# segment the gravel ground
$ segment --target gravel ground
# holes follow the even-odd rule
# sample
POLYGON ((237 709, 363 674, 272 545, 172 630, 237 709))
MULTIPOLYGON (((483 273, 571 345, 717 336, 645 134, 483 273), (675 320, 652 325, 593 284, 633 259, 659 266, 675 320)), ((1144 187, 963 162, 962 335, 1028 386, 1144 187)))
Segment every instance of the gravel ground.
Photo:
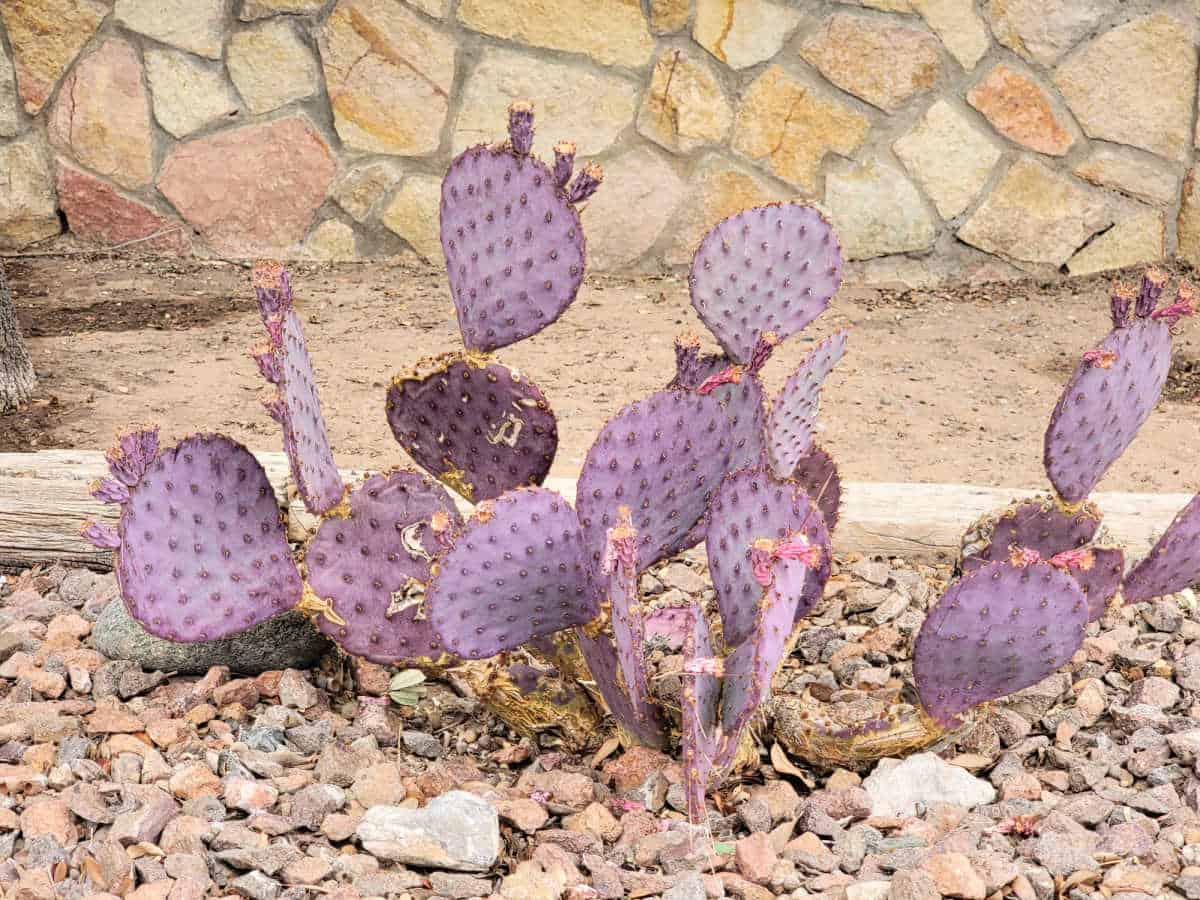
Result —
MULTIPOLYGON (((55 567, 0 580, 0 880, 5 900, 129 896, 144 900, 354 898, 505 898, 509 900, 661 897, 665 900, 804 898, 895 900, 1185 897, 1200 900, 1200 617, 1189 592, 1146 607, 1119 609, 1094 626, 1070 669, 981 712, 951 746, 850 771, 826 771, 780 753, 764 728, 762 763, 723 786, 705 830, 686 826, 676 761, 644 747, 573 756, 550 734, 521 739, 452 680, 434 682, 417 708, 398 707, 385 698, 390 671, 325 655, 316 667, 241 677, 218 665, 199 675, 144 670, 137 661, 105 659, 94 624, 116 593, 113 577, 55 567)), ((890 560, 842 559, 814 618, 775 683, 784 699, 801 691, 845 708, 896 692, 906 680, 910 639, 949 573, 890 560)), ((642 586, 656 601, 711 593, 698 555, 661 566, 642 586)))

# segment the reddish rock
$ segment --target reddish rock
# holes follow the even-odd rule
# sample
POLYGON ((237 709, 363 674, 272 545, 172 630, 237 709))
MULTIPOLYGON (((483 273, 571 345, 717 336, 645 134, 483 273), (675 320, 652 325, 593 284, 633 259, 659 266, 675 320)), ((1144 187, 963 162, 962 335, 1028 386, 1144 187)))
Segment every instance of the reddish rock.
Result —
POLYGON ((939 892, 945 897, 960 898, 964 900, 983 900, 987 895, 987 885, 972 866, 970 860, 962 853, 940 853, 927 857, 921 866, 931 877, 939 892))
POLYGON ((305 235, 336 173, 336 164, 328 146, 310 122, 301 115, 232 129, 180 144, 168 156, 160 170, 156 185, 188 222, 196 228, 216 251, 233 256, 284 255, 294 250, 305 235))
POLYGON ((602 771, 606 780, 611 780, 614 789, 619 795, 633 790, 640 786, 650 774, 662 771, 673 765, 673 760, 664 754, 649 747, 635 746, 619 757, 606 763, 602 771))
POLYGON ((354 664, 354 680, 359 694, 382 697, 388 693, 388 688, 391 676, 387 668, 367 660, 357 659, 354 664))
POLYGON ((545 808, 535 800, 524 798, 509 800, 500 800, 494 804, 501 819, 527 833, 534 833, 547 822, 549 815, 545 808))
POLYGON ((739 872, 748 880, 756 884, 765 885, 769 882, 778 857, 771 843, 770 835, 764 832, 758 832, 737 841, 735 845, 735 862, 739 872))
POLYGON ((86 729, 89 734, 107 734, 134 733, 144 731, 145 725, 140 718, 127 710, 124 705, 114 698, 107 698, 96 705, 95 711, 88 717, 86 729))
POLYGON ((269 784, 245 778, 229 777, 224 782, 224 797, 227 806, 249 813, 263 812, 273 807, 278 799, 279 792, 269 784))
POLYGON ((169 784, 172 793, 177 797, 183 800, 189 800, 204 796, 218 797, 221 792, 221 781, 205 763, 196 762, 181 767, 170 777, 169 784))
POLYGON ((142 250, 181 252, 186 245, 182 224, 158 213, 138 201, 120 195, 115 188, 59 159, 56 184, 60 204, 72 233, 81 240, 110 245, 138 241, 137 247, 142 250), (160 235, 150 240, 138 240, 156 234, 160 235))
POLYGON ((78 832, 72 821, 72 814, 67 804, 59 799, 44 799, 33 802, 26 806, 20 817, 22 835, 27 842, 42 836, 50 836, 66 847, 74 845, 78 840, 78 832))
POLYGON ((1047 94, 1039 84, 1021 73, 1002 64, 997 66, 967 94, 968 102, 983 114, 998 131, 1017 143, 1041 153, 1057 156, 1065 155, 1075 140, 1057 117, 1047 94))

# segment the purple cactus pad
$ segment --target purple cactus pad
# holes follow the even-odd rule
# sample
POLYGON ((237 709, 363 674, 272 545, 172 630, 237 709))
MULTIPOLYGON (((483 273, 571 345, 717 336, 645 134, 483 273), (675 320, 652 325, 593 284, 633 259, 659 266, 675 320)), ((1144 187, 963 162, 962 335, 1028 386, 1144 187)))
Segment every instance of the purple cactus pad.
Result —
POLYGON ((343 500, 344 486, 336 467, 322 415, 311 358, 308 353, 300 321, 295 311, 289 276, 279 263, 260 263, 254 270, 254 286, 262 318, 268 334, 268 343, 254 351, 260 370, 278 390, 266 407, 283 429, 284 444, 297 490, 308 509, 315 514, 327 512, 343 500))
POLYGON ((105 453, 106 461, 113 478, 128 487, 136 485, 157 455, 159 447, 157 427, 149 428, 138 427, 120 433, 117 438, 117 444, 105 453))
POLYGON ((1088 617, 1088 603, 1076 581, 1068 574, 1043 562, 1026 565, 995 561, 955 581, 929 613, 916 638, 913 656, 913 673, 920 702, 928 714, 939 722, 950 722, 959 714, 987 701, 1009 695, 1039 682, 1064 665, 1081 645, 1088 617))
POLYGON ((649 689, 643 651, 645 632, 643 617, 644 610, 640 600, 636 545, 638 536, 630 523, 629 509, 623 509, 619 511, 620 521, 609 532, 602 568, 606 583, 606 596, 611 608, 611 625, 621 678, 635 714, 640 719, 648 717, 654 710, 649 689))
POLYGON ((731 459, 731 426, 719 403, 714 397, 667 390, 630 404, 606 424, 587 454, 577 486, 577 506, 593 562, 599 564, 608 529, 618 523, 618 507, 629 506, 639 538, 637 550, 639 566, 643 569, 689 546, 689 534, 701 518, 731 459))
POLYGON ((821 388, 826 378, 844 355, 848 332, 842 331, 827 338, 816 346, 787 380, 773 402, 767 421, 767 445, 773 471, 783 477, 790 475, 811 446, 815 432, 821 388))
POLYGON ((1122 590, 1126 602, 1135 603, 1178 592, 1200 582, 1200 495, 1196 495, 1177 515, 1146 557, 1135 565, 1126 578, 1122 590))
POLYGON ((292 559, 276 497, 261 465, 245 447, 221 435, 195 435, 160 453, 131 491, 120 518, 121 545, 117 572, 128 612, 153 635, 179 642, 214 640, 236 634, 291 608, 301 599, 301 577, 292 559))
POLYGON ((835 530, 839 519, 842 490, 840 478, 836 465, 829 453, 813 442, 805 453, 801 456, 790 478, 801 486, 811 499, 815 501, 823 516, 827 530, 831 533, 835 530))
POLYGON ((1087 600, 1089 611, 1088 622, 1100 620, 1106 610, 1109 602, 1121 587, 1125 569, 1125 555, 1123 549, 1112 547, 1093 547, 1086 548, 1091 556, 1091 564, 1085 568, 1072 565, 1066 566, 1066 570, 1078 583, 1087 600))
POLYGON ((840 246, 829 224, 815 208, 789 202, 744 210, 720 222, 706 235, 695 254, 689 276, 692 304, 727 353, 737 362, 746 362, 763 332, 774 331, 781 341, 806 326, 824 310, 840 284, 842 263, 840 246))
POLYGON ((1095 536, 1101 520, 1100 511, 1093 506, 1086 505, 1073 512, 1064 511, 1054 499, 1045 495, 1012 504, 999 514, 986 517, 972 533, 978 531, 984 545, 962 558, 961 567, 965 573, 989 563, 1008 561, 1013 549, 1033 549, 1045 560, 1065 551, 1084 548, 1095 536))
POLYGON ((539 387, 512 369, 474 354, 448 354, 422 362, 412 374, 395 378, 387 393, 387 418, 396 439, 417 463, 472 502, 493 499, 513 488, 541 483, 550 469, 557 447, 557 426, 555 417, 539 387))
POLYGON ((699 604, 685 607, 683 654, 684 658, 681 693, 681 744, 685 792, 689 821, 701 825, 707 818, 705 797, 712 770, 721 751, 722 733, 717 719, 721 690, 721 677, 704 671, 714 664, 723 667, 723 661, 716 656, 707 621, 699 604))
POLYGON ((620 662, 612 640, 605 633, 590 637, 583 628, 577 628, 575 632, 582 655, 596 687, 614 719, 643 743, 659 749, 663 744, 664 736, 660 717, 657 708, 651 704, 636 705, 621 685, 620 662))
POLYGON ((479 659, 517 648, 529 639, 590 622, 598 613, 597 588, 586 555, 579 520, 570 505, 554 491, 534 487, 518 489, 481 504, 447 553, 438 559, 438 568, 427 590, 426 609, 437 636, 448 651, 462 658, 479 659))
POLYGON ((414 472, 400 470, 371 476, 347 494, 346 514, 326 516, 308 542, 304 556, 308 584, 317 596, 328 601, 342 625, 325 616, 318 617, 318 627, 346 652, 385 665, 438 658, 442 652, 422 604, 432 561, 440 549, 429 523, 435 513, 443 513, 457 527, 462 521, 448 493, 439 485, 414 472))

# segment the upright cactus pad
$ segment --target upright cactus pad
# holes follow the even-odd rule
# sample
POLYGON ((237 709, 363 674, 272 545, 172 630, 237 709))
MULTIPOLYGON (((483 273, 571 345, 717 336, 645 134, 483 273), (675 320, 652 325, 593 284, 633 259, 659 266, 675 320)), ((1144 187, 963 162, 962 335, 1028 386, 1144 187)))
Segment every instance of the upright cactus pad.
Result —
POLYGON ((447 491, 416 473, 399 470, 371 476, 348 493, 346 513, 326 516, 307 544, 304 560, 308 583, 314 594, 329 605, 331 613, 317 617, 319 628, 348 653, 385 665, 421 660, 435 660, 443 653, 424 609, 425 586, 429 579, 432 560, 441 548, 431 530, 431 518, 440 513, 453 528, 462 522, 447 491))
POLYGON ((1048 477, 1061 497, 1069 503, 1082 502, 1131 442, 1156 405, 1166 381, 1172 353, 1171 325, 1190 310, 1190 292, 1181 291, 1181 299, 1164 309, 1154 310, 1162 285, 1162 276, 1152 273, 1143 278, 1141 294, 1136 298, 1131 290, 1121 287, 1113 299, 1114 327, 1097 348, 1086 352, 1054 409, 1044 440, 1044 460, 1048 477), (1129 316, 1129 305, 1134 304, 1133 315, 1129 316))
POLYGON ((317 514, 327 512, 342 500, 344 487, 336 467, 322 415, 312 363, 308 353, 301 325, 294 308, 292 290, 288 273, 279 263, 270 262, 256 265, 253 275, 253 284, 268 338, 266 343, 255 348, 254 355, 264 378, 276 387, 276 395, 266 405, 268 412, 281 426, 295 486, 307 508, 317 514))
POLYGON ((580 650, 596 687, 614 719, 644 744, 657 748, 662 746, 664 739, 661 720, 656 707, 647 703, 637 704, 622 686, 622 679, 618 655, 613 643, 605 634, 590 636, 585 628, 577 628, 576 633, 580 650))
POLYGON ((704 823, 706 816, 705 796, 712 770, 720 755, 722 735, 717 716, 720 702, 721 682, 717 669, 723 670, 723 660, 716 656, 707 620, 699 606, 694 604, 684 609, 683 627, 684 635, 683 649, 684 663, 681 691, 681 741, 685 794, 689 820, 694 824, 704 823))
POLYGON ((1134 603, 1174 593, 1200 583, 1200 495, 1196 495, 1178 514, 1145 558, 1136 564, 1126 578, 1122 589, 1125 601, 1134 603))
POLYGON ((587 198, 601 181, 602 171, 589 165, 568 185, 575 150, 569 143, 557 146, 554 171, 530 153, 533 131, 533 110, 528 103, 514 103, 509 109, 509 140, 505 145, 471 147, 453 160, 441 186, 440 231, 450 287, 464 343, 471 350, 490 351, 533 335, 556 320, 575 297, 584 276, 585 241, 575 204, 587 198))
POLYGON ((829 537, 822 515, 804 491, 793 482, 776 478, 767 469, 743 469, 726 477, 711 502, 706 518, 706 550, 727 646, 738 646, 750 638, 758 620, 763 587, 753 565, 753 544, 760 539, 780 540, 794 532, 802 533, 820 553, 819 567, 811 573, 797 610, 797 617, 807 614, 819 599, 830 572, 829 537))
POLYGON ((654 713, 647 677, 643 648, 645 638, 644 611, 640 599, 636 544, 637 535, 631 524, 630 510, 623 508, 619 510, 619 523, 609 531, 602 567, 607 600, 611 608, 611 624, 621 678, 638 719, 650 718, 654 713))
POLYGON ((744 210, 720 222, 705 236, 694 256, 689 277, 692 302, 701 318, 734 362, 746 363, 763 332, 774 332, 780 341, 802 329, 824 311, 840 284, 842 263, 840 246, 828 222, 815 208, 788 202, 744 210))
POLYGON ((1045 563, 993 562, 955 581, 930 611, 917 636, 913 656, 913 673, 921 705, 934 719, 944 724, 975 706, 1036 684, 1070 660, 1081 644, 1088 619, 1088 604, 1079 586, 1068 574, 1045 563))
POLYGON ((480 659, 516 648, 530 639, 589 622, 598 614, 597 588, 584 545, 581 526, 574 510, 560 495, 544 488, 521 488, 479 505, 475 514, 442 557, 427 591, 426 606, 436 635, 448 651, 461 658, 480 659))
POLYGON ((557 421, 540 389, 517 372, 501 364, 469 352, 448 354, 420 363, 413 373, 395 378, 387 394, 387 418, 395 438, 416 462, 473 503, 494 498, 513 488, 541 483, 550 469, 557 447, 557 421))
POLYGON ((632 512, 632 525, 638 531, 637 562, 642 569, 689 546, 689 533, 700 520, 710 497, 726 471, 731 457, 730 423, 714 397, 667 390, 628 405, 604 426, 585 459, 577 487, 577 505, 593 564, 599 564, 608 530, 618 523, 618 508, 626 505, 632 512))
POLYGON ((808 450, 801 456, 794 470, 791 474, 791 479, 800 485, 821 511, 827 528, 831 534, 836 528, 840 515, 842 488, 836 464, 828 452, 815 443, 811 443, 808 450))
MULTIPOLYGON (((113 476, 128 488, 128 496, 121 505, 117 572, 124 601, 131 615, 153 635, 178 642, 213 640, 241 632, 295 606, 302 596, 301 577, 292 559, 276 497, 260 464, 245 447, 221 435, 194 435, 148 459, 148 440, 122 439, 120 448, 109 453, 113 476)), ((102 481, 94 490, 103 494, 112 486, 102 481)))
POLYGON ((773 470, 777 475, 785 477, 793 473, 813 442, 821 388, 825 379, 844 355, 848 332, 842 331, 827 338, 816 346, 787 380, 774 400, 767 420, 768 450, 773 470))

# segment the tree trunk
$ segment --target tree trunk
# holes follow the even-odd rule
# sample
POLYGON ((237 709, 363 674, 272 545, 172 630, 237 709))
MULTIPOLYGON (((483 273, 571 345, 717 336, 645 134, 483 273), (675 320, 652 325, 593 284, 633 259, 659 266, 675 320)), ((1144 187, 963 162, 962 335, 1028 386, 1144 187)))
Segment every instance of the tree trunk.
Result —
POLYGON ((23 341, 16 317, 15 309, 7 283, 2 265, 0 265, 0 414, 10 413, 31 399, 35 384, 35 375, 32 363, 23 341))

